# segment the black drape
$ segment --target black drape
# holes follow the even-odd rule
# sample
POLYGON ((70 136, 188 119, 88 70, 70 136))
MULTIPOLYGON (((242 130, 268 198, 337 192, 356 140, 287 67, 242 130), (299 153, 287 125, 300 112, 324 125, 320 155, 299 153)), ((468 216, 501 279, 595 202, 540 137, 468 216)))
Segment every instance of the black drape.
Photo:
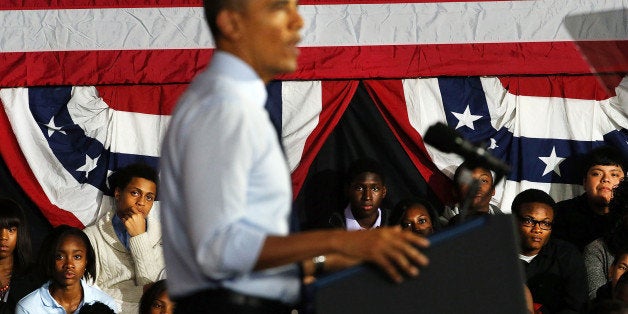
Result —
MULTIPOLYGON (((295 205, 299 210, 303 229, 317 228, 326 226, 329 216, 335 211, 341 211, 349 203, 344 194, 344 172, 352 161, 358 158, 367 157, 374 158, 380 162, 385 172, 388 191, 387 195, 382 206, 392 209, 397 202, 404 198, 414 196, 426 198, 440 211, 441 203, 429 187, 397 140, 370 97, 361 82, 356 92, 342 118, 322 147, 311 166, 303 186, 295 201, 295 205)), ((397 220, 400 213, 393 212, 392 218, 397 220)))
POLYGON ((33 251, 36 254, 44 237, 48 234, 52 227, 48 221, 43 215, 37 206, 32 202, 12 176, 4 160, 0 157, 0 197, 10 198, 20 204, 23 210, 29 226, 33 251))

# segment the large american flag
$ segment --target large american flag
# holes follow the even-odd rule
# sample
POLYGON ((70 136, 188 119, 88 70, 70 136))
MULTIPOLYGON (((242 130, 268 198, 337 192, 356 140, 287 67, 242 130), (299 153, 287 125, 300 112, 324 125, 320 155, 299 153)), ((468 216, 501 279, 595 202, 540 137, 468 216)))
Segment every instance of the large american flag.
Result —
MULTIPOLYGON (((271 114, 277 120, 293 177, 294 194, 298 195, 312 163, 329 134, 337 124, 360 83, 364 86, 420 175, 443 203, 448 201, 449 178, 461 159, 455 155, 443 154, 423 144, 421 135, 435 122, 445 122, 470 140, 486 143, 494 154, 512 165, 513 173, 500 185, 493 201, 507 211, 516 193, 531 186, 548 191, 559 200, 582 193, 576 167, 577 157, 604 143, 618 147, 628 154, 628 60, 615 58, 610 64, 603 64, 604 84, 592 74, 592 66, 583 58, 575 39, 609 51, 628 51, 628 25, 623 14, 588 20, 568 29, 565 17, 610 12, 626 12, 628 0, 484 1, 301 1, 300 11, 305 20, 299 70, 269 85, 271 114)), ((105 180, 111 170, 138 160, 158 165, 160 143, 176 100, 197 72, 207 64, 214 47, 206 26, 200 1, 30 0, 0 2, 0 97, 4 110, 0 111, 0 152, 15 179, 53 225, 64 223, 79 226, 87 225, 111 205, 105 180)))

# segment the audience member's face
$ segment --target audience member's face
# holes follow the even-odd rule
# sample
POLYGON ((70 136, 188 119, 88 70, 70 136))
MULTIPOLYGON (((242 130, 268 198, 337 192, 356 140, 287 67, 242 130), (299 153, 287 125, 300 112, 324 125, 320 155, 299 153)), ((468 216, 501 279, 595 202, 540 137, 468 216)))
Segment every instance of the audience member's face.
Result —
POLYGON ((409 230, 418 234, 425 236, 429 235, 433 233, 433 228, 431 219, 428 210, 424 206, 420 205, 416 205, 408 208, 405 212, 402 218, 401 225, 404 230, 409 230))
POLYGON ((373 215, 377 215, 377 211, 386 195, 386 189, 379 175, 374 173, 366 172, 357 176, 350 184, 348 190, 348 195, 352 212, 356 219, 370 217, 373 215))
MULTIPOLYGON (((479 184, 478 190, 474 197, 472 202, 471 209, 475 212, 488 212, 490 207, 489 206, 491 198, 495 194, 495 190, 493 186, 493 180, 492 175, 490 171, 482 168, 475 168, 472 172, 472 177, 477 180, 478 180, 479 184)), ((462 200, 464 199, 469 191, 469 185, 464 184, 459 186, 459 194, 462 200)))
POLYGON ((613 194, 613 188, 618 185, 624 176, 624 172, 621 167, 612 165, 594 165, 587 172, 583 184, 585 190, 590 201, 599 206, 607 206, 611 199, 613 194))
POLYGON ((170 300, 168 296, 167 291, 164 291, 152 301, 151 305, 150 314, 172 314, 174 311, 175 303, 170 300))
POLYGON ((297 58, 299 54, 297 45, 300 40, 300 30, 303 26, 303 21, 298 12, 297 0, 260 0, 258 1, 246 1, 246 7, 239 15, 240 29, 235 35, 240 45, 241 57, 255 69, 262 79, 267 80, 278 74, 292 72, 297 69, 297 58))
POLYGON ((612 287, 614 287, 621 276, 623 274, 628 270, 628 254, 622 254, 616 258, 614 265, 611 265, 610 270, 610 276, 612 287))
POLYGON ((15 227, 9 227, 0 229, 0 260, 8 257, 12 256, 16 246, 17 242, 18 232, 18 228, 14 226, 15 227))
POLYGON ((116 200, 117 213, 120 218, 131 215, 135 213, 141 213, 145 218, 149 213, 154 203, 157 188, 155 182, 139 177, 133 177, 127 186, 121 190, 117 188, 114 195, 116 200))
POLYGON ((81 238, 73 235, 68 235, 61 240, 55 252, 55 270, 54 279, 55 283, 61 287, 77 285, 80 285, 80 280, 83 276, 86 269, 87 261, 87 250, 86 245, 81 238))
POLYGON ((536 255, 547 242, 551 234, 551 225, 554 217, 553 210, 548 204, 534 202, 532 203, 525 203, 521 205, 521 216, 519 220, 519 231, 520 229, 522 255, 531 256, 536 255), (547 224, 544 227, 543 223, 547 224), (543 230, 549 228, 550 230, 543 230))

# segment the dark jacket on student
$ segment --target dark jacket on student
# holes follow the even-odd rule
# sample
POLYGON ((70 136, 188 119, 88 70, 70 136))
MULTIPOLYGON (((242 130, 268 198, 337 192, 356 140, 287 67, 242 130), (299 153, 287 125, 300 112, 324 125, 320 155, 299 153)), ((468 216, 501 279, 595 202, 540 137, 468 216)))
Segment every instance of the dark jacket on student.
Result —
POLYGON ((542 304, 542 313, 581 313, 584 309, 588 300, 586 276, 586 271, 583 259, 577 248, 570 243, 557 239, 550 239, 546 245, 540 250, 538 255, 529 263, 523 262, 526 275, 527 285, 531 292, 535 303, 542 304))

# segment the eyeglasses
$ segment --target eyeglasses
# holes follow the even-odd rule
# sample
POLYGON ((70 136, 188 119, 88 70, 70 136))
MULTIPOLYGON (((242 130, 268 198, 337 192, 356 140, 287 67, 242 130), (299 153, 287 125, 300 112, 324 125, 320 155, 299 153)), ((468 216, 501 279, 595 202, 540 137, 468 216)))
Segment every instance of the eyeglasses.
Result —
POLYGON ((529 217, 521 217, 520 220, 523 225, 527 227, 531 227, 534 228, 534 226, 538 224, 540 229, 545 230, 550 230, 552 229, 552 225, 553 223, 549 221, 542 221, 533 219, 529 217))

